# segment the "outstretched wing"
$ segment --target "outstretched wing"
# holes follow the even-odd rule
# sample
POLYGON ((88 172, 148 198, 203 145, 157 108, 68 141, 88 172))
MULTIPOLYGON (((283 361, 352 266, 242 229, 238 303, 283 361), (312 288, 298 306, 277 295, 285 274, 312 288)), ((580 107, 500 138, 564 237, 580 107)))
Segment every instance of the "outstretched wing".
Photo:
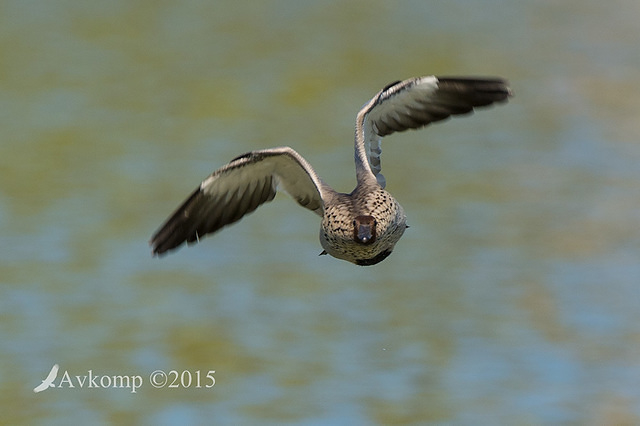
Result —
POLYGON ((385 187, 385 181, 380 171, 381 140, 384 136, 409 129, 418 129, 431 123, 445 119, 453 115, 469 113, 475 108, 489 105, 493 103, 506 101, 512 94, 507 82, 498 78, 466 78, 426 76, 393 83, 383 89, 362 108, 357 117, 356 126, 356 153, 358 178, 366 180, 372 174, 381 186, 385 187))
POLYGON ((184 242, 191 243, 198 241, 204 235, 215 232, 223 227, 239 220, 245 215, 253 211, 260 205, 273 199, 279 185, 295 199, 300 205, 321 215, 323 211, 323 194, 330 190, 319 178, 305 159, 289 147, 277 148, 255 151, 239 156, 226 165, 212 173, 169 218, 151 238, 152 251, 154 255, 161 254, 178 247, 184 242))
POLYGON ((48 383, 50 383, 54 381, 56 379, 59 368, 59 364, 55 364, 52 368, 46 379, 44 381, 48 383))

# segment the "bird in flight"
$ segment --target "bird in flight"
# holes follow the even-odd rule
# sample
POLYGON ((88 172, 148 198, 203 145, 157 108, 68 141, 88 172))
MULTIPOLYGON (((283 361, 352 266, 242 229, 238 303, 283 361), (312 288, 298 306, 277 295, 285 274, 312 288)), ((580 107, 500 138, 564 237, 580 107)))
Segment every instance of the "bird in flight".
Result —
POLYGON ((59 364, 54 364, 48 375, 42 382, 42 383, 33 389, 34 393, 38 393, 47 389, 50 387, 55 387, 54 380, 56 379, 59 368, 59 364))
POLYGON ((475 108, 506 101, 512 94, 507 82, 499 78, 447 77, 425 76, 389 84, 364 105, 357 115, 355 130, 355 162, 357 185, 351 193, 339 193, 324 182, 305 159, 289 146, 252 151, 237 157, 211 174, 200 185, 152 236, 150 243, 153 255, 161 255, 182 245, 198 242, 201 238, 239 220, 244 216, 275 197, 277 189, 282 189, 302 206, 321 216, 320 239, 324 254, 364 266, 377 264, 389 256, 407 227, 404 209, 385 188, 385 179, 381 172, 381 141, 384 136, 409 129, 417 129, 452 116, 469 113, 475 108))

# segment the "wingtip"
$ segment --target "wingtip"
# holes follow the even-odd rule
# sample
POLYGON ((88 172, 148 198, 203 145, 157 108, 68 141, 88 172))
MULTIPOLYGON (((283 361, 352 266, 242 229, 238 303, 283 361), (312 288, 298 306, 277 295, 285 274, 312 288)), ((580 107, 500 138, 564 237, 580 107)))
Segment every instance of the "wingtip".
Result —
POLYGON ((161 241, 160 243, 155 235, 154 235, 151 240, 147 241, 150 247, 150 253, 152 258, 158 258, 163 257, 163 256, 169 249, 162 247, 161 241))
POLYGON ((152 237, 153 238, 148 241, 148 244, 150 247, 151 248, 150 253, 152 258, 157 257, 158 253, 157 252, 157 247, 155 244, 155 239, 152 237))
POLYGON ((152 258, 160 258, 164 256, 168 250, 166 249, 162 249, 156 246, 151 248, 151 253, 150 253, 152 258))

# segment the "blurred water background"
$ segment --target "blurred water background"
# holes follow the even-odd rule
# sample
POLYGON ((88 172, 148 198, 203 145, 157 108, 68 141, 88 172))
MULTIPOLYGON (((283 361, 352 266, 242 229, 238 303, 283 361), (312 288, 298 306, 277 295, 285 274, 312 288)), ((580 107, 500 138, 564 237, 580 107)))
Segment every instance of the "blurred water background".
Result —
POLYGON ((6 424, 134 423, 159 425, 181 423, 250 424, 640 424, 640 48, 640 2, 619 0, 361 1, 38 1, 4 0, 0 5, 0 238, 0 415, 6 424), (150 257, 148 237, 205 176, 237 155, 256 148, 290 145, 306 157, 331 186, 348 193, 355 185, 352 146, 354 116, 363 103, 390 81, 428 74, 500 76, 510 79, 516 97, 507 105, 385 139, 383 166, 389 189, 404 206, 411 226, 391 257, 375 267, 359 267, 328 257, 319 257, 318 218, 283 195, 233 227, 162 259, 150 257), (140 390, 63 388, 33 393, 55 362, 70 375, 141 375, 145 381, 140 390), (152 388, 148 375, 155 370, 216 371, 214 388, 152 388))

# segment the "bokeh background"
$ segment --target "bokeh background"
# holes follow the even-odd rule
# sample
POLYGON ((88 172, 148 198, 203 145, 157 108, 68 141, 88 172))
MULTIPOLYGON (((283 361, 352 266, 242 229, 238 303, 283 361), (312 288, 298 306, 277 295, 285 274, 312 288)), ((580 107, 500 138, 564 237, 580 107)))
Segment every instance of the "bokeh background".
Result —
POLYGON ((39 1, 3 0, 0 4, 0 251, 0 415, 6 424, 136 423, 301 424, 640 424, 640 64, 640 3, 634 0, 358 1, 39 1), (411 226, 391 257, 375 267, 360 267, 319 255, 318 218, 283 195, 223 232, 161 259, 150 257, 149 236, 205 176, 237 155, 256 148, 290 145, 307 158, 330 185, 347 193, 355 186, 352 145, 354 116, 363 103, 390 81, 431 74, 508 77, 516 94, 509 104, 384 140, 383 166, 389 189, 404 206, 411 226), (134 395, 126 389, 57 389, 32 393, 54 364, 73 375, 142 375, 146 383, 134 395), (216 371, 214 389, 153 389, 147 376, 155 370, 216 371))

